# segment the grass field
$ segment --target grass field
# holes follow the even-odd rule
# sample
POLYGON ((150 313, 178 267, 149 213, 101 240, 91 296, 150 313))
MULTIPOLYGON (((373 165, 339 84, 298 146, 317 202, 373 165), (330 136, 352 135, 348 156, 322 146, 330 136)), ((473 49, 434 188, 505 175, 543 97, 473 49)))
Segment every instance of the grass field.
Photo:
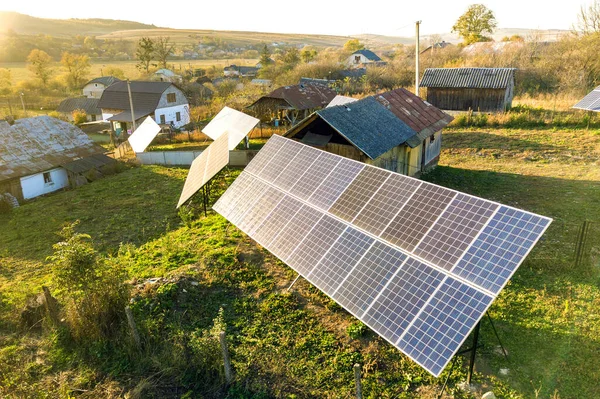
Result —
MULTIPOLYGON (((0 218, 0 370, 0 397, 64 397, 81 393, 86 397, 161 397, 254 398, 350 398, 353 387, 352 363, 363 363, 364 394, 368 398, 434 398, 440 383, 369 331, 356 340, 349 337, 348 328, 360 329, 353 318, 302 279, 291 294, 284 292, 295 274, 215 213, 184 225, 174 209, 187 170, 178 168, 138 167, 83 187, 36 200, 0 218), (137 284, 150 277, 169 277, 169 281, 139 289, 132 307, 148 349, 140 355, 119 347, 99 347, 91 354, 61 343, 54 333, 19 332, 17 314, 27 296, 53 281, 46 260, 61 223, 80 219, 79 231, 89 233, 100 252, 112 256, 137 284), (219 382, 222 376, 207 377, 195 364, 190 338, 209 328, 220 307, 224 310, 236 379, 227 396, 219 382)), ((597 257, 576 268, 571 259, 578 226, 586 219, 600 221, 600 131, 544 129, 517 130, 499 129, 451 129, 445 133, 440 166, 424 177, 429 181, 552 217, 555 221, 489 311, 509 356, 508 362, 498 353, 496 340, 487 320, 482 323, 483 348, 478 359, 476 381, 502 398, 538 398, 567 399, 600 397, 600 315, 600 271, 597 257), (510 369, 506 376, 499 369, 510 369)), ((466 376, 464 366, 452 373, 451 390, 456 398, 466 397, 452 387, 466 376)), ((219 178, 216 195, 240 172, 232 170, 219 178)), ((591 244, 592 255, 598 256, 599 233, 591 244)))

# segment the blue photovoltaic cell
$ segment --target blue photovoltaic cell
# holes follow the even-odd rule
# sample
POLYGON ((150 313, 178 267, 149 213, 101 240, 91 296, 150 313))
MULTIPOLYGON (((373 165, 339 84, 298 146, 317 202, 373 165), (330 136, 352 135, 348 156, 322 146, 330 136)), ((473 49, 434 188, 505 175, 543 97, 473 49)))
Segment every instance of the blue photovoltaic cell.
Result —
POLYGON ((318 158, 307 168, 306 173, 303 174, 302 179, 298 180, 289 191, 289 193, 303 200, 308 199, 323 182, 325 178, 329 175, 340 162, 341 158, 325 152, 320 152, 318 158))
POLYGON ((284 193, 271 187, 268 187, 257 202, 243 215, 242 219, 238 222, 237 227, 247 234, 252 236, 254 232, 264 221, 283 198, 285 195, 284 193))
POLYGON ((476 237, 499 205, 459 193, 446 210, 412 253, 447 270, 451 269, 476 237))
POLYGON ((491 302, 492 298, 448 276, 433 297, 396 345, 417 362, 436 376, 439 375, 482 316, 491 302))
POLYGON ((361 320, 391 342, 396 342, 423 306, 442 282, 444 275, 440 272, 410 257, 392 279, 368 311, 362 316, 361 320))
POLYGON ((322 212, 315 212, 310 206, 303 205, 298 212, 293 215, 289 215, 287 221, 289 221, 273 239, 268 248, 272 252, 282 260, 289 263, 288 259, 292 254, 298 245, 302 242, 323 216, 322 212))
POLYGON ((291 162, 298 154, 302 148, 302 145, 291 140, 285 142, 273 157, 266 164, 259 172, 255 174, 269 182, 273 182, 288 166, 291 162))
POLYGON ((341 222, 325 214, 318 222, 306 237, 301 242, 286 262, 302 275, 307 276, 336 241, 346 228, 347 226, 341 222))
POLYGON ((326 293, 331 295, 348 275, 351 270, 358 262, 373 243, 374 239, 361 232, 352 228, 348 228, 339 238, 313 270, 307 277, 313 284, 326 293))
POLYGON ((319 151, 310 147, 303 147, 289 164, 274 181, 273 184, 284 191, 288 191, 298 180, 303 179, 303 175, 317 158, 319 154, 319 151))
POLYGON ((451 272, 495 293, 499 292, 502 287, 510 277, 549 224, 550 220, 542 217, 502 206, 455 267, 451 272))
POLYGON ((381 242, 375 242, 359 263, 354 268, 348 277, 332 296, 337 301, 356 316, 361 317, 364 312, 406 259, 406 255, 399 251, 381 242))
POLYGON ((271 213, 268 217, 256 230, 252 236, 253 239, 265 247, 269 248, 272 241, 287 225, 300 209, 303 205, 300 201, 288 196, 286 196, 271 213))
POLYGON ((342 159, 335 168, 325 179, 312 195, 308 198, 308 202, 324 210, 328 210, 329 208, 360 172, 365 166, 365 165, 358 162, 345 159, 342 159))
POLYGON ((248 165, 244 168, 244 172, 258 174, 273 157, 281 148, 286 142, 286 140, 276 135, 268 140, 262 148, 254 157, 248 165))

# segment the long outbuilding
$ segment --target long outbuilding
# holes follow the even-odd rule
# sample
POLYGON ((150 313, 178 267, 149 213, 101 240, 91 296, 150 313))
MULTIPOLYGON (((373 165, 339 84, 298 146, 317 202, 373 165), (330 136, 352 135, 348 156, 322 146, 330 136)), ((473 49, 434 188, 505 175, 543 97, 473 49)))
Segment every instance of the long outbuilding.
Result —
POLYGON ((429 68, 425 70, 419 86, 427 89, 426 101, 443 110, 464 111, 501 112, 511 108, 514 94, 516 68, 429 68))

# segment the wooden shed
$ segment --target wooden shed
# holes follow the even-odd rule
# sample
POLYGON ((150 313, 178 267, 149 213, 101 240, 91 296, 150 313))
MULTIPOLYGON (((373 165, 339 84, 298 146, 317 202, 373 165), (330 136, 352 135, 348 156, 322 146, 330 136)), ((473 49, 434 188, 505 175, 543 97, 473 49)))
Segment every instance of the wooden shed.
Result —
POLYGON ((410 176, 416 176, 425 170, 436 165, 439 158, 442 138, 441 131, 453 118, 404 89, 397 89, 358 100, 346 98, 337 105, 317 111, 287 132, 285 136, 342 156, 410 176))
POLYGON ((485 112, 501 112, 510 108, 514 97, 515 75, 515 68, 429 68, 425 71, 419 86, 427 88, 426 101, 443 110, 467 111, 469 110, 485 112))

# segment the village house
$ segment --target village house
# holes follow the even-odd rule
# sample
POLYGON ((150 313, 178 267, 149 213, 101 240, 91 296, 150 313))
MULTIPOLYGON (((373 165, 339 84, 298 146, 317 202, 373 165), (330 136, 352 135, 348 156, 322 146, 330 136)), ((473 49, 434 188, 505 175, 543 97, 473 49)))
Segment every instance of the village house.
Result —
MULTIPOLYGON (((130 81, 133 109, 133 115, 136 120, 136 124, 147 116, 151 116, 159 124, 180 128, 190 122, 189 103, 184 93, 172 83, 165 82, 130 81)), ((111 128, 119 137, 121 132, 131 130, 132 118, 127 82, 117 82, 106 89, 101 97, 98 105, 101 109, 103 120, 111 122, 111 128)))
POLYGON ((348 57, 346 63, 350 67, 363 67, 371 65, 378 65, 385 64, 380 57, 370 50, 362 49, 355 52, 348 57))
POLYGON ((247 108, 252 110, 257 117, 265 122, 273 120, 277 124, 289 124, 293 125, 302 119, 306 117, 315 110, 325 107, 336 96, 336 92, 327 86, 308 84, 300 84, 298 85, 286 86, 278 88, 266 95, 260 98, 247 108))
POLYGON ((57 112, 62 113, 60 114, 71 122, 74 122, 73 112, 78 110, 85 112, 87 122, 102 121, 102 111, 98 106, 99 98, 77 97, 75 98, 69 98, 62 101, 57 108, 57 112))
POLYGON ((409 176, 417 176, 424 171, 437 165, 441 150, 442 130, 453 118, 404 89, 397 89, 358 100, 347 97, 340 96, 333 100, 338 104, 318 111, 289 130, 285 136, 319 148, 329 152, 409 176))
POLYGON ((68 187, 76 187, 93 180, 108 172, 116 161, 104 155, 104 149, 96 144, 82 131, 72 124, 47 116, 41 116, 16 120, 13 126, 4 121, 0 121, 0 194, 9 193, 20 202, 68 187))
POLYGON ((501 112, 511 108, 514 94, 515 80, 515 68, 429 68, 425 70, 419 86, 427 88, 426 101, 443 110, 463 111, 501 112))
POLYGON ((122 81, 116 77, 110 76, 104 76, 93 79, 85 84, 83 88, 83 95, 89 98, 94 98, 99 99, 106 88, 114 83, 122 81))
POLYGON ((243 66, 231 65, 224 68, 224 77, 256 77, 259 68, 255 67, 243 66))
POLYGON ((450 43, 445 41, 440 41, 442 42, 437 42, 433 44, 428 46, 423 50, 420 53, 420 55, 424 55, 433 54, 438 50, 440 50, 450 46, 454 46, 450 43))
POLYGON ((175 83, 183 81, 181 75, 175 74, 172 70, 163 68, 158 70, 154 73, 154 77, 153 79, 158 81, 175 83))

